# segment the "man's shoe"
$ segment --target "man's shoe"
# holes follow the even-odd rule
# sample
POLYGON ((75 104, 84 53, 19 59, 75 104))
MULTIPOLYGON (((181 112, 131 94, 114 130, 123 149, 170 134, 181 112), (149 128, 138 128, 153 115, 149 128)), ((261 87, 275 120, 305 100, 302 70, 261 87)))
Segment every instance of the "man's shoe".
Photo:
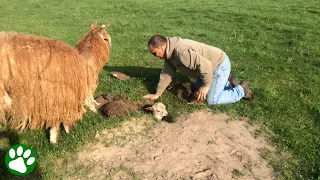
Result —
POLYGON ((241 81, 240 84, 244 90, 245 94, 243 98, 249 100, 253 100, 254 98, 254 94, 248 86, 248 83, 244 81, 241 81))
POLYGON ((239 85, 239 83, 237 79, 233 76, 229 76, 229 78, 228 79, 233 88, 238 85, 239 85))

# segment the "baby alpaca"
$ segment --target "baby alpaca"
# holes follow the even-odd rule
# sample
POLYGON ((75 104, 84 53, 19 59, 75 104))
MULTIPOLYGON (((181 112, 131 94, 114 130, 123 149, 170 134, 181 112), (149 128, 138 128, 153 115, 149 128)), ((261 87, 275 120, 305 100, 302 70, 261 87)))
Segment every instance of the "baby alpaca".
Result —
POLYGON ((157 120, 161 120, 163 117, 168 115, 168 112, 166 110, 166 106, 162 103, 160 102, 158 102, 156 103, 151 106, 146 108, 146 110, 152 111, 154 116, 157 120))

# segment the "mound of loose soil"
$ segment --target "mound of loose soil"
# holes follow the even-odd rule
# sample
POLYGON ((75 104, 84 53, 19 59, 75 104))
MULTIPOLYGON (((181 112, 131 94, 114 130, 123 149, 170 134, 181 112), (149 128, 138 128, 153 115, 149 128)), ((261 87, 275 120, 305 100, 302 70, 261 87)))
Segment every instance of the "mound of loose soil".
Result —
POLYGON ((188 100, 192 95, 195 91, 195 89, 192 83, 180 83, 178 84, 169 85, 168 87, 168 90, 172 92, 178 97, 182 99, 184 99, 188 100))
POLYGON ((56 169, 57 176, 64 176, 64 179, 212 179, 216 180, 229 179, 264 179, 262 180, 274 179, 273 171, 264 158, 260 155, 261 151, 273 151, 273 149, 262 135, 258 136, 259 128, 251 126, 246 119, 232 119, 224 114, 214 114, 209 111, 200 111, 188 115, 184 115, 178 118, 176 123, 169 123, 163 122, 157 123, 145 117, 140 119, 133 119, 125 123, 122 128, 109 130, 96 135, 98 142, 86 145, 82 151, 72 157, 72 161, 56 169))
POLYGON ((153 102, 148 102, 144 104, 143 103, 139 102, 134 103, 127 99, 122 96, 113 96, 103 95, 105 96, 100 96, 94 100, 100 104, 96 107, 101 114, 107 117, 112 117, 110 118, 118 117, 122 117, 127 115, 138 110, 142 110, 145 111, 146 107, 152 106, 153 102))
POLYGON ((194 83, 179 83, 177 84, 169 85, 167 89, 174 94, 180 99, 183 99, 191 103, 199 103, 201 104, 205 102, 203 101, 198 101, 197 98, 196 93, 197 91, 194 86, 194 83))
POLYGON ((115 97, 109 96, 100 96, 94 100, 101 104, 97 107, 99 112, 103 115, 107 117, 111 117, 112 118, 117 117, 121 117, 138 110, 140 108, 137 104, 130 102, 123 97, 119 96, 113 96, 115 97))

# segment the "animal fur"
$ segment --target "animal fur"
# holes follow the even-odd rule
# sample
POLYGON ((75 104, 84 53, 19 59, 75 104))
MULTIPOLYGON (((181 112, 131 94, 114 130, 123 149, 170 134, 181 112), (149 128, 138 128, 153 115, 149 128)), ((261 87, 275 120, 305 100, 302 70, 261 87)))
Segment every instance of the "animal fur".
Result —
MULTIPOLYGON (((111 46, 111 38, 106 31, 107 25, 97 26, 95 22, 86 34, 78 43, 75 49, 61 41, 57 40, 19 33, 0 33, 0 122, 11 128, 20 130, 27 129, 53 128, 53 132, 58 132, 61 122, 67 131, 74 125, 75 121, 81 119, 85 111, 84 106, 88 106, 91 110, 96 111, 95 107, 96 103, 93 98, 93 94, 98 84, 98 76, 101 69, 109 57, 111 46)), ((57 138, 50 138, 50 142, 57 143, 57 138)))

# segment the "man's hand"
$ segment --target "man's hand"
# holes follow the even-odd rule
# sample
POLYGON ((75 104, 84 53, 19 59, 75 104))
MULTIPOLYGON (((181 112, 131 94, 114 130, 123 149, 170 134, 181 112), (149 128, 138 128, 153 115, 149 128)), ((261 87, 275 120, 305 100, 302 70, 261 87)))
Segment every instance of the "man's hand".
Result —
POLYGON ((202 87, 204 86, 200 87, 200 88, 197 93, 197 100, 204 101, 206 98, 206 96, 209 90, 209 87, 202 87))
POLYGON ((159 96, 155 94, 149 94, 142 97, 145 97, 143 98, 154 100, 159 98, 159 96))

